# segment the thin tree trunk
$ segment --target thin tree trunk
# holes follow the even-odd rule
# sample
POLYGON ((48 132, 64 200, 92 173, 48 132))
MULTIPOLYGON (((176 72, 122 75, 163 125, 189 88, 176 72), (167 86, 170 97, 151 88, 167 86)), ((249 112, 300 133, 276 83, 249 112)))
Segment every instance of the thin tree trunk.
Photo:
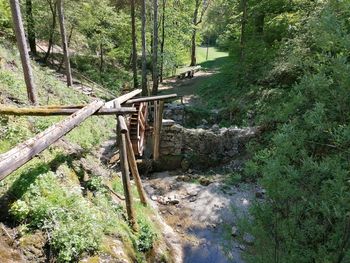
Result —
POLYGON ((26 41, 25 36, 22 18, 20 9, 19 0, 11 0, 10 3, 15 33, 20 54, 23 69, 24 77, 27 89, 28 98, 31 103, 37 105, 37 98, 36 89, 33 76, 32 69, 30 64, 30 60, 26 41))
POLYGON ((142 26, 141 30, 142 46, 142 94, 143 96, 147 96, 148 95, 147 80, 147 64, 146 45, 146 0, 141 0, 141 6, 142 4, 141 10, 141 14, 142 26))
POLYGON ((104 44, 100 43, 100 64, 99 68, 100 74, 100 82, 103 83, 102 73, 103 73, 104 60, 103 45, 104 44))
POLYGON ((155 95, 158 93, 158 74, 159 76, 158 69, 158 0, 153 0, 154 11, 153 24, 153 71, 153 85, 152 94, 155 95))
POLYGON ((36 45, 35 24, 32 11, 32 0, 26 0, 26 12, 27 22, 28 40, 31 52, 33 56, 36 56, 37 52, 36 45))
POLYGON ((64 8, 63 4, 63 0, 58 0, 58 4, 57 6, 59 19, 61 36, 63 53, 65 61, 66 71, 67 82, 67 86, 72 86, 73 84, 71 70, 69 56, 68 44, 67 39, 65 27, 64 8))
POLYGON ((211 38, 207 37, 207 47, 206 56, 206 60, 208 60, 209 56, 209 39, 211 38))
POLYGON ((132 35, 132 63, 133 75, 134 87, 135 89, 138 88, 138 84, 137 67, 137 57, 136 34, 136 30, 135 11, 135 0, 131 0, 131 17, 132 35))
MULTIPOLYGON (((72 26, 68 37, 68 43, 67 41, 68 45, 68 49, 70 46, 70 44, 74 28, 74 26, 72 26)), ((64 61, 64 57, 62 57, 62 58, 59 65, 58 70, 59 71, 61 71, 64 61)))
POLYGON ((241 25, 241 30, 240 47, 240 58, 243 63, 244 59, 244 51, 246 39, 245 38, 246 33, 247 17, 247 0, 242 0, 241 5, 242 3, 242 12, 243 12, 242 16, 241 25))
POLYGON ((198 14, 201 0, 196 0, 196 2, 193 19, 193 27, 191 41, 191 61, 190 66, 194 66, 197 64, 196 55, 196 38, 197 32, 198 18, 198 14))
POLYGON ((44 63, 46 63, 50 55, 53 43, 54 33, 56 26, 56 9, 57 3, 56 1, 53 5, 51 1, 52 0, 48 0, 48 4, 49 4, 52 16, 52 25, 49 37, 48 46, 47 52, 46 53, 44 59, 43 58, 44 63))
POLYGON ((165 25, 166 13, 165 15, 166 9, 166 0, 163 0, 162 21, 162 33, 161 50, 161 60, 160 77, 160 82, 163 83, 164 67, 164 56, 165 38, 165 25))

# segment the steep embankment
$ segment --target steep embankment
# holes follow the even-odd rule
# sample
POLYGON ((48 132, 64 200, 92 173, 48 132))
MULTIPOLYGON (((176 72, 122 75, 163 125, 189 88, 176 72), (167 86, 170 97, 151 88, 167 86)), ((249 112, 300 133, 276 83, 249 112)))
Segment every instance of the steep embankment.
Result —
MULTIPOLYGON (((59 262, 81 261, 88 262, 102 260, 110 262, 130 262, 150 260, 171 262, 171 251, 164 241, 161 224, 156 220, 156 212, 151 208, 144 207, 136 200, 136 210, 139 232, 133 232, 127 223, 122 201, 117 197, 123 195, 121 179, 114 159, 101 158, 100 143, 111 139, 115 141, 115 117, 91 117, 58 142, 11 175, 0 184, 0 241, 1 245, 0 262, 44 262, 55 260, 59 262)), ((73 88, 68 88, 56 77, 56 73, 48 69, 33 64, 36 83, 41 105, 60 104, 83 104, 91 101, 101 95, 97 92, 86 92, 76 83, 73 88)), ((0 51, 0 103, 15 106, 22 106, 26 104, 26 91, 22 76, 20 63, 15 49, 1 46, 0 51)), ((62 119, 62 117, 32 117, 0 116, 0 153, 6 152, 18 143, 22 142, 62 119)))

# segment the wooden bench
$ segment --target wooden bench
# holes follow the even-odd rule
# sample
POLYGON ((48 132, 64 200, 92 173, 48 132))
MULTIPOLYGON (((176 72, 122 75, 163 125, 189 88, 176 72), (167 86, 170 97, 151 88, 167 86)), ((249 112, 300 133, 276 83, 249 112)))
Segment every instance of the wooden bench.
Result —
POLYGON ((177 77, 178 79, 193 78, 195 73, 199 71, 201 68, 201 66, 194 66, 196 67, 192 67, 188 68, 184 71, 177 75, 177 77))

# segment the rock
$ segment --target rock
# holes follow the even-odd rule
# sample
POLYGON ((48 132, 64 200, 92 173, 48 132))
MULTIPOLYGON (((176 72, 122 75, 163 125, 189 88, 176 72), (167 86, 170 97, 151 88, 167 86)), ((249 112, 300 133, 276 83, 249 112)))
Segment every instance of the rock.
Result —
POLYGON ((211 129, 216 132, 220 130, 220 129, 219 125, 215 124, 214 124, 211 129))
POLYGON ((171 196, 173 197, 168 197, 166 202, 167 204, 176 205, 180 203, 179 197, 178 199, 177 196, 171 196))
POLYGON ((265 193, 267 192, 263 189, 259 189, 255 194, 256 198, 260 199, 264 199, 265 197, 265 193))
POLYGON ((234 238, 235 237, 239 235, 239 231, 237 227, 235 226, 233 226, 231 230, 231 234, 234 238))
POLYGON ((188 175, 181 175, 177 177, 176 180, 178 181, 189 182, 191 179, 192 178, 188 175))
POLYGON ((193 189, 189 189, 188 188, 187 193, 190 197, 194 197, 198 195, 199 191, 200 190, 193 189))
POLYGON ((244 233, 243 237, 243 241, 248 245, 253 245, 255 240, 254 236, 252 236, 252 235, 248 233, 244 233))
POLYGON ((152 201, 157 201, 158 199, 156 195, 152 195, 151 198, 152 201))
POLYGON ((199 179, 199 183, 204 186, 207 186, 211 184, 213 182, 211 180, 205 177, 203 177, 199 179))
POLYGON ((241 251, 245 251, 246 250, 246 246, 242 244, 240 244, 235 247, 241 250, 241 251))
POLYGON ((198 199, 195 197, 191 197, 189 200, 189 202, 194 202, 198 199))
POLYGON ((184 159, 183 159, 181 163, 181 168, 185 171, 186 171, 190 168, 190 164, 188 160, 184 159))

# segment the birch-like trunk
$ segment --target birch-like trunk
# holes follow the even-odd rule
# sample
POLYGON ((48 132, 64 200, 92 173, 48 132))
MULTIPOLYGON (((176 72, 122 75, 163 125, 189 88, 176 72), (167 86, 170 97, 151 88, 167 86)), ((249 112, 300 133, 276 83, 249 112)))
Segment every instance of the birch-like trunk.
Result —
POLYGON ((10 3, 14 28, 15 33, 18 47, 20 54, 25 81, 27 89, 28 98, 30 102, 35 105, 38 103, 37 100, 36 88, 35 86, 30 60, 24 31, 23 22, 20 9, 19 0, 10 0, 10 3))
POLYGON ((57 8, 59 19, 61 37, 63 53, 64 57, 66 70, 67 86, 71 86, 73 85, 71 69, 69 55, 68 45, 66 32, 65 25, 64 8, 63 4, 63 0, 58 0, 57 4, 57 8))

